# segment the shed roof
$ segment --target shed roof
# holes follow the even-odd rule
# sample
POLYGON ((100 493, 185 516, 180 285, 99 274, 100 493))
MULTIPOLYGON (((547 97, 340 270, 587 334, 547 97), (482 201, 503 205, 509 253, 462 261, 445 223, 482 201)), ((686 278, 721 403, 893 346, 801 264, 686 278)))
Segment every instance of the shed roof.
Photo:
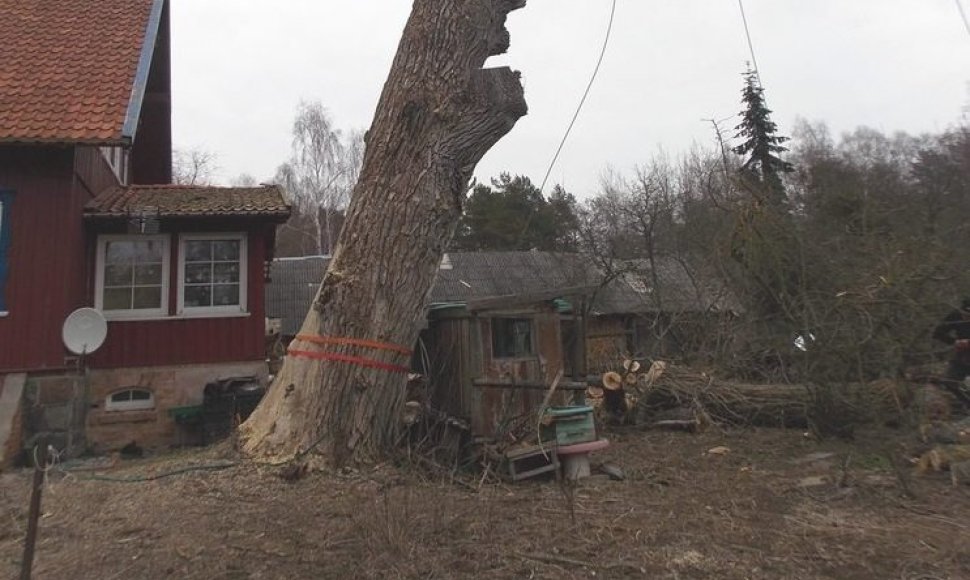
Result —
POLYGON ((63 142, 120 143, 133 138, 165 0, 0 0, 0 142, 63 142))
POLYGON ((445 265, 440 271, 431 295, 432 302, 465 302, 500 296, 531 294, 552 288, 595 287, 593 311, 598 314, 618 314, 651 312, 659 310, 673 312, 699 312, 722 309, 728 305, 724 286, 707 277, 701 277, 691 271, 683 261, 662 256, 654 260, 656 267, 656 285, 649 262, 645 260, 625 261, 614 265, 618 274, 611 280, 586 257, 579 254, 528 251, 524 252, 465 252, 448 254, 445 265))
MULTIPOLYGON (((446 254, 431 292, 430 303, 435 304, 457 303, 468 304, 498 297, 532 295, 600 286, 595 292, 593 309, 596 314, 630 314, 657 311, 657 304, 649 271, 643 262, 628 262, 621 264, 624 274, 604 285, 604 275, 581 255, 543 252, 461 252, 446 254)), ((272 281, 267 288, 266 316, 282 319, 282 334, 291 336, 298 331, 329 264, 329 257, 314 256, 302 258, 282 258, 274 261, 271 272, 272 281)), ((722 286, 709 280, 702 284, 695 279, 682 262, 671 260, 657 260, 661 289, 657 292, 661 299, 661 308, 666 311, 715 311, 730 308, 729 299, 722 286)))
POLYGON ((585 286, 595 286, 599 280, 596 274, 581 257, 575 254, 529 251, 519 252, 460 252, 447 254, 438 273, 431 295, 431 302, 466 302, 470 300, 535 293, 551 289, 585 286))
POLYGON ((104 218, 125 217, 142 210, 157 211, 158 217, 209 217, 232 216, 262 216, 284 219, 290 215, 290 208, 280 185, 263 185, 255 187, 231 187, 164 185, 135 185, 126 187, 111 187, 100 193, 85 206, 85 216, 91 218, 104 218))

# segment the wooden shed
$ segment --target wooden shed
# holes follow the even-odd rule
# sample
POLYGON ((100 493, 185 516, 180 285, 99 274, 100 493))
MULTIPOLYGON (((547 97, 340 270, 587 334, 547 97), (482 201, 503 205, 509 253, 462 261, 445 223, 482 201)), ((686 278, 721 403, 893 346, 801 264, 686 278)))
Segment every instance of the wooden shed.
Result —
POLYGON ((511 422, 529 414, 537 409, 557 376, 563 374, 557 384, 558 400, 563 402, 586 389, 585 350, 582 321, 573 318, 570 302, 581 302, 591 290, 588 286, 546 290, 542 292, 474 300, 464 303, 437 303, 429 311, 428 328, 422 332, 419 353, 427 355, 418 363, 428 379, 432 406, 451 416, 467 419, 474 435, 487 438, 502 433, 511 422), (578 332, 563 332, 566 326, 579 328, 578 332))
MULTIPOLYGON (((426 379, 428 407, 469 425, 474 436, 492 437, 501 432, 506 422, 538 408, 555 376, 564 372, 557 389, 562 393, 585 390, 586 368, 585 319, 577 314, 597 287, 572 274, 580 263, 573 257, 540 252, 481 252, 448 254, 443 261, 430 296, 427 319, 415 352, 412 369, 426 379)), ((271 282, 267 288, 267 316, 278 323, 284 343, 298 332, 328 265, 329 256, 274 259, 271 282)))

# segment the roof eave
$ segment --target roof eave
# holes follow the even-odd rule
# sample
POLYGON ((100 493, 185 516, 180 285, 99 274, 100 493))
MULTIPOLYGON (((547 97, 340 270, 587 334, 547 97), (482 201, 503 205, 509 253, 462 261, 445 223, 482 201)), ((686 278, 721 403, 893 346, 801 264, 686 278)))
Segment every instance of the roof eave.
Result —
POLYGON ((154 0, 146 28, 142 49, 139 60, 122 130, 122 136, 130 142, 135 136, 143 102, 160 27, 165 0, 154 0))
POLYGON ((131 144, 131 138, 125 136, 106 138, 75 138, 53 137, 36 137, 22 136, 16 137, 0 136, 0 144, 21 145, 86 145, 109 146, 127 146, 131 144))
MULTIPOLYGON (((184 212, 174 212, 162 213, 157 217, 160 219, 183 219, 188 218, 192 219, 215 218, 263 218, 267 221, 273 221, 284 222, 290 217, 290 210, 283 211, 279 211, 225 212, 200 212, 196 213, 184 212)), ((128 214, 115 212, 85 212, 84 219, 95 220, 128 219, 128 214)))
POLYGON ((598 286, 590 285, 571 286, 540 291, 482 298, 468 299, 465 304, 469 311, 479 311, 521 306, 543 302, 558 298, 577 297, 589 297, 598 286))

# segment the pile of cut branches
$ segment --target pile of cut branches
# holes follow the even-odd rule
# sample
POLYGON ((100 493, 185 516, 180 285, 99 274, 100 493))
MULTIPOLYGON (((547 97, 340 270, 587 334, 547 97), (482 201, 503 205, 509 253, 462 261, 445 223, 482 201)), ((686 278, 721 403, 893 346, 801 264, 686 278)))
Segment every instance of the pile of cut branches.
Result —
POLYGON ((827 404, 836 406, 843 415, 853 417, 857 420, 892 419, 902 414, 910 399, 907 386, 894 381, 880 381, 832 386, 801 384, 760 384, 736 382, 720 379, 711 374, 693 369, 656 362, 650 369, 654 379, 648 384, 638 385, 639 391, 636 422, 647 425, 668 420, 671 413, 691 413, 698 419, 707 418, 717 423, 731 425, 808 428, 816 418, 820 399, 824 398, 827 404))

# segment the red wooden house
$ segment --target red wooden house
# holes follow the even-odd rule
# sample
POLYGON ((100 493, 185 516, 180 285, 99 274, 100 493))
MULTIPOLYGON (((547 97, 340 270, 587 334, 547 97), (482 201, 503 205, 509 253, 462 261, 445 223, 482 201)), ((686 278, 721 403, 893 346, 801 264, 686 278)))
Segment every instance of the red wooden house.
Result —
MULTIPOLYGON (((263 292, 265 265, 272 257, 276 225, 290 214, 281 189, 271 185, 252 188, 181 187, 172 185, 170 40, 168 0, 0 0, 0 389, 24 388, 23 422, 29 431, 70 431, 62 417, 84 417, 88 446, 107 449, 134 441, 143 446, 160 446, 178 439, 170 408, 199 404, 206 382, 235 375, 265 376, 263 292), (109 321, 106 343, 86 360, 90 373, 80 413, 65 412, 76 392, 75 361, 62 344, 61 325, 70 311, 85 306, 100 309, 109 321)), ((5 413, 0 409, 0 440, 5 413)))

